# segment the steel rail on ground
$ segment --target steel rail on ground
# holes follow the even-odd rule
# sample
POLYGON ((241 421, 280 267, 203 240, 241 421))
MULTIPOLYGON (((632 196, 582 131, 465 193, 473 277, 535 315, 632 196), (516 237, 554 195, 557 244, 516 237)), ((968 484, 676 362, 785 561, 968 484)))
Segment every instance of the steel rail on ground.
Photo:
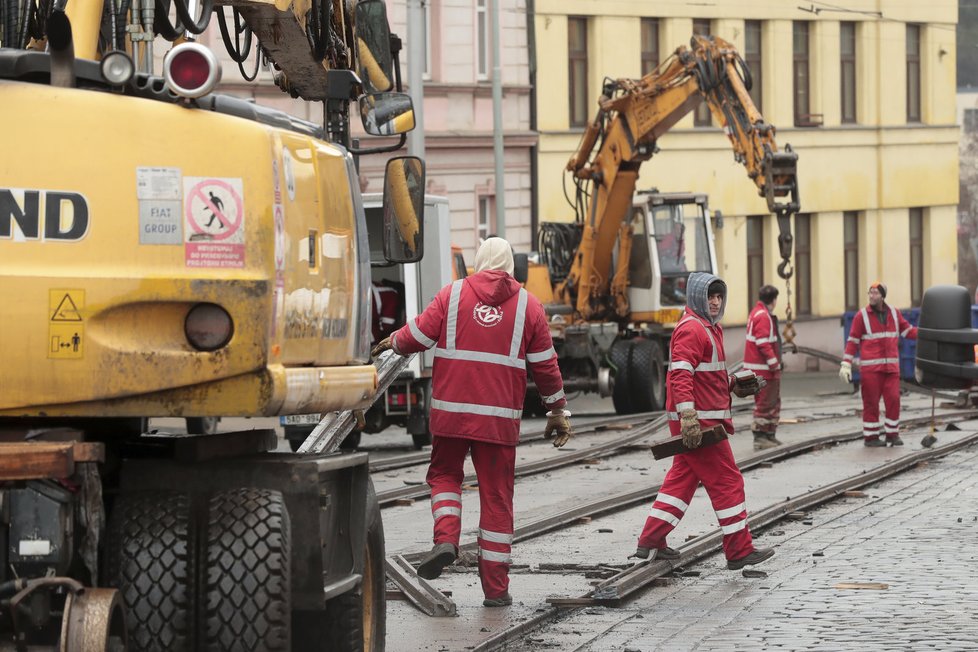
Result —
MULTIPOLYGON (((589 604, 616 604, 679 566, 685 566, 721 550, 722 534, 718 531, 700 536, 680 548, 681 558, 671 561, 659 560, 643 561, 600 583, 591 591, 579 597, 566 599, 556 598, 547 601, 554 605, 530 618, 500 632, 472 648, 472 652, 493 652, 557 617, 561 611, 589 604)), ((759 530, 774 524, 790 513, 809 509, 830 501, 849 491, 864 487, 905 471, 918 464, 945 456, 961 449, 978 443, 978 432, 954 442, 908 454, 898 459, 852 477, 775 504, 750 515, 749 520, 752 528, 759 530)), ((632 504, 649 498, 658 492, 659 485, 609 497, 561 514, 576 513, 567 522, 559 523, 560 514, 516 529, 515 541, 527 538, 528 531, 547 532, 575 521, 591 506, 596 514, 618 511, 611 507, 615 501, 632 500, 632 504)), ((863 436, 860 432, 830 435, 786 446, 779 450, 770 449, 739 462, 741 470, 749 470, 758 466, 804 453, 808 450, 859 439, 863 436)), ((941 421, 945 424, 977 418, 978 409, 942 415, 941 421)), ((929 416, 903 421, 907 425, 926 425, 932 420, 929 416)))

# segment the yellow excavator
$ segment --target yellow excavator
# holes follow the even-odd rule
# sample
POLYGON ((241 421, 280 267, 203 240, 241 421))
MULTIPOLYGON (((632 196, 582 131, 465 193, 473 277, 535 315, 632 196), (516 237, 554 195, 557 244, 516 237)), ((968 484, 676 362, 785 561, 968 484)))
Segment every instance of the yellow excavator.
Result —
POLYGON ((173 651, 383 650, 385 633, 384 535, 364 453, 305 455, 272 452, 279 444, 273 428, 204 434, 147 428, 149 418, 267 417, 369 407, 377 393, 378 371, 370 362, 371 251, 384 251, 385 264, 416 262, 421 255, 424 165, 414 156, 389 160, 382 211, 391 227, 369 231, 355 157, 395 151, 414 122, 411 100, 399 90, 396 36, 390 33, 383 1, 237 0, 226 8, 208 0, 0 0, 0 334, 0 649, 80 652, 173 651), (280 87, 293 96, 324 103, 324 120, 318 124, 215 91, 222 68, 214 52, 192 40, 216 17, 230 54, 249 79, 265 62, 280 87), (357 103, 366 132, 393 137, 371 148, 353 146, 349 110, 357 103), (170 42, 160 70, 153 70, 161 37, 170 42))
MULTIPOLYGON (((798 211, 797 156, 787 145, 782 152, 776 145, 774 126, 766 123, 750 99, 751 76, 747 65, 732 44, 716 36, 694 36, 642 79, 606 79, 595 118, 589 123, 579 146, 565 168, 577 186, 575 201, 577 220, 574 224, 542 223, 539 248, 547 280, 527 285, 547 307, 566 389, 612 395, 617 412, 630 413, 663 409, 665 402, 665 372, 669 338, 685 304, 685 279, 691 271, 716 272, 715 248, 706 195, 694 193, 635 192, 640 166, 658 152, 657 140, 704 101, 730 141, 736 162, 742 163, 779 224, 780 276, 787 281, 791 276, 791 216, 798 211)), ((786 340, 793 336, 789 290, 786 340)))

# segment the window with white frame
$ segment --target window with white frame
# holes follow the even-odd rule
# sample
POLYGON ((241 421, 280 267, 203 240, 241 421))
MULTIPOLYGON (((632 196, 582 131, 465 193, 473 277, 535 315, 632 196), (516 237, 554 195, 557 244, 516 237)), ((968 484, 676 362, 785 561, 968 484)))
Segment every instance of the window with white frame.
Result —
POLYGON ((495 224, 493 206, 493 199, 491 195, 480 195, 478 198, 477 215, 477 227, 476 231, 477 239, 475 244, 477 248, 483 240, 492 235, 495 231, 495 224))
POLYGON ((476 73, 478 79, 483 80, 489 78, 490 60, 489 41, 490 37, 489 32, 489 23, 488 4, 489 0, 476 0, 476 73))

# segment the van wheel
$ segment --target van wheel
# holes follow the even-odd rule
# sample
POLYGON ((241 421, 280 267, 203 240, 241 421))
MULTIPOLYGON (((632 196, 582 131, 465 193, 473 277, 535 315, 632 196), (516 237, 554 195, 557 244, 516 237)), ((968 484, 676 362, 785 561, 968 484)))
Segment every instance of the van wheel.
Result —
POLYGON ((415 450, 422 450, 426 446, 431 445, 431 435, 428 433, 424 433, 420 434, 416 434, 412 435, 412 439, 415 450))
POLYGON ((386 582, 384 534, 379 505, 372 482, 368 482, 367 503, 367 521, 366 546, 364 557, 363 579, 361 585, 353 591, 330 600, 327 604, 327 613, 329 649, 334 652, 379 652, 385 649, 386 616, 386 582))
POLYGON ((205 565, 203 608, 203 648, 211 652, 288 652, 291 648, 291 527, 282 492, 260 489, 240 488, 217 493, 209 500, 205 550, 205 565))
POLYGON ((220 421, 220 417, 187 417, 186 423, 188 434, 215 434, 218 430, 218 425, 220 421))

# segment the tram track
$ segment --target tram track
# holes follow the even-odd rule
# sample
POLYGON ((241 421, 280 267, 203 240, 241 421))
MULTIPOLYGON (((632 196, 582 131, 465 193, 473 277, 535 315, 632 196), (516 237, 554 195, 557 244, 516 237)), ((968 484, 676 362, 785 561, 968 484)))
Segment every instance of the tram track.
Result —
MULTIPOLYGON (((654 435, 663 434, 667 428, 667 422, 663 411, 618 417, 601 424, 591 424, 578 432, 576 438, 617 428, 629 428, 628 433, 603 443, 577 450, 560 452, 540 460, 518 464, 515 469, 515 477, 519 479, 572 466, 589 459, 602 459, 630 452, 637 443, 654 435)), ((404 501, 423 499, 430 495, 430 490, 426 485, 418 483, 399 488, 378 491, 377 496, 381 509, 399 505, 404 501)), ((397 457, 393 465, 387 465, 382 461, 371 465, 371 473, 378 473, 424 465, 430 460, 430 451, 397 457)), ((520 445, 543 441, 543 430, 525 434, 521 439, 520 445)), ((841 417, 835 414, 805 417, 805 423, 813 423, 841 417)), ((747 413, 752 409, 752 404, 741 404, 731 409, 734 415, 747 413)), ((463 485, 478 485, 475 474, 467 474, 463 479, 463 485)), ((794 410, 785 410, 785 416, 790 412, 803 411, 802 407, 794 410)), ((828 409, 834 406, 828 405, 821 408, 828 409)))
MULTIPOLYGON (((490 652, 501 649, 525 635, 546 625, 571 610, 593 605, 616 606, 646 589, 658 579, 681 567, 685 568, 721 550, 722 534, 716 528, 677 547, 681 554, 680 559, 643 561, 623 569, 581 594, 548 598, 549 606, 538 611, 530 617, 497 632, 471 649, 475 652, 490 652)), ((749 513, 749 520, 752 530, 759 531, 772 526, 790 514, 809 510, 838 498, 847 492, 869 486, 925 463, 978 444, 978 431, 934 448, 907 452, 894 460, 882 463, 860 473, 831 482, 749 513)), ((574 525, 583 516, 607 516, 651 499, 660 489, 657 485, 646 489, 607 496, 536 522, 522 524, 513 535, 516 542, 574 525)), ((831 434, 757 453, 739 461, 738 465, 745 472, 802 455, 860 439, 862 431, 831 434)), ((978 409, 940 414, 942 425, 978 419, 978 409)), ((931 416, 903 420, 903 425, 912 428, 930 424, 931 416)))
MULTIPOLYGON (((651 500, 659 491, 661 484, 655 484, 635 490, 608 495, 576 505, 568 509, 538 520, 523 523, 514 529, 514 543, 519 543, 576 524, 580 519, 608 516, 651 500)), ((738 465, 742 472, 748 471, 837 444, 860 440, 863 432, 857 431, 826 435, 760 452, 738 461, 738 465)), ((940 418, 942 425, 978 418, 978 409, 942 414, 940 418)), ((903 420, 908 428, 931 424, 931 416, 903 420)), ((474 542, 460 545, 460 553, 477 551, 478 544, 474 542)), ((424 552, 404 554, 407 561, 418 562, 424 556, 424 552)), ((753 526, 754 520, 753 514, 750 519, 753 526)))

